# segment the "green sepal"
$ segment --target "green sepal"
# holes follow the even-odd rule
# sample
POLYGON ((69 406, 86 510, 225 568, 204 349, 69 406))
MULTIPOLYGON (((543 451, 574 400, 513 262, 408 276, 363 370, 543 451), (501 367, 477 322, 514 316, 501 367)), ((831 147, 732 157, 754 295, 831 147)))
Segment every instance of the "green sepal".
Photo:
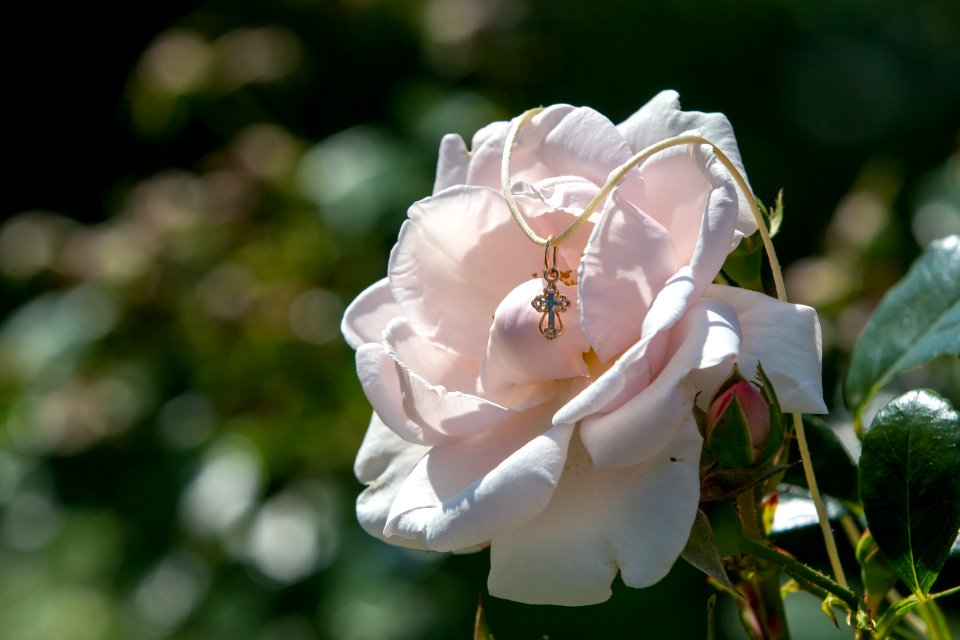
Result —
POLYGON ((751 434, 747 420, 738 398, 734 395, 717 419, 709 438, 709 448, 720 464, 732 468, 742 468, 752 466, 754 462, 754 455, 751 434))
POLYGON ((708 517, 703 510, 698 510, 687 544, 681 553, 681 557, 690 564, 711 578, 722 589, 737 598, 743 597, 731 581, 725 570, 718 548, 717 541, 708 517))
POLYGON ((742 468, 734 469, 720 468, 710 470, 701 481, 701 503, 720 501, 731 499, 742 493, 755 487, 767 480, 789 469, 791 465, 783 465, 760 468, 742 468))
POLYGON ((762 365, 758 361, 757 375, 760 382, 759 389, 769 407, 770 429, 767 441, 754 464, 763 464, 769 461, 778 453, 784 442, 786 431, 784 417, 772 383, 763 369, 762 365))

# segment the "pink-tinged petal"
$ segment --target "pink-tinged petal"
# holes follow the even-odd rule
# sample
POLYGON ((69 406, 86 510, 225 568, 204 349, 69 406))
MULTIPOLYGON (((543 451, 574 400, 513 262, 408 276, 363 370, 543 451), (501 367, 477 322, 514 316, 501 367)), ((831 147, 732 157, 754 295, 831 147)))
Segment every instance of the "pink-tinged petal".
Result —
MULTIPOLYGON (((512 121, 495 123, 482 129, 474 136, 472 150, 472 161, 468 171, 467 184, 500 188, 502 159, 507 137, 512 121)), ((543 166, 536 157, 536 146, 557 123, 575 109, 569 105, 552 105, 531 119, 523 128, 514 147, 511 165, 512 179, 517 181, 519 172, 530 175, 531 168, 539 168, 543 174, 543 166), (524 140, 524 144, 534 147, 532 151, 520 152, 519 140, 524 140)), ((550 176, 540 175, 527 182, 531 182, 550 176)))
POLYGON ((736 312, 730 305, 718 300, 699 300, 670 331, 666 365, 655 376, 646 388, 615 410, 586 417, 581 421, 581 437, 596 466, 603 468, 619 468, 643 462, 663 449, 692 417, 695 396, 699 390, 687 379, 693 371, 729 366, 738 353, 740 346, 740 328, 736 312))
POLYGON ((464 354, 480 357, 484 353, 493 315, 500 302, 516 285, 527 279, 543 260, 542 250, 527 239, 517 227, 499 192, 484 188, 459 186, 447 189, 412 206, 390 258, 388 273, 391 290, 415 330, 428 339, 464 354))
POLYGON ((430 448, 409 443, 398 436, 391 430, 374 413, 357 455, 354 470, 357 479, 367 486, 357 499, 356 508, 358 520, 365 531, 374 536, 395 544, 400 543, 404 546, 415 546, 415 542, 404 539, 388 538, 383 532, 391 506, 403 482, 430 448))
MULTIPOLYGON (((672 90, 661 92, 625 121, 616 127, 636 152, 664 139, 689 132, 695 133, 717 145, 732 162, 746 181, 746 175, 732 126, 726 116, 720 113, 685 112, 681 110, 678 93, 672 90)), ((748 203, 744 200, 738 206, 737 238, 749 235, 756 231, 756 224, 748 203)))
POLYGON ((655 296, 678 267, 676 252, 672 240, 663 226, 622 199, 615 193, 601 220, 594 229, 580 264, 578 280, 581 303, 580 307, 581 323, 601 361, 607 362, 623 352, 641 337, 641 324, 655 296))
MULTIPOLYGON (((599 190, 596 185, 579 179, 560 178, 541 182, 534 185, 520 183, 524 189, 516 195, 516 201, 531 228, 541 237, 558 236, 568 228, 583 211, 599 190)), ((594 225, 600 218, 600 213, 596 212, 559 246, 558 255, 558 268, 562 271, 576 272, 594 225)))
MULTIPOLYGON (((395 360, 404 413, 409 421, 417 425, 430 441, 436 443, 443 442, 451 438, 467 438, 484 432, 505 422, 524 410, 526 405, 515 409, 505 407, 472 394, 449 390, 443 386, 432 384, 404 363, 392 349, 388 339, 388 350, 395 360)), ((527 406, 538 404, 553 395, 549 393, 529 398, 527 406)))
POLYGON ((694 277, 689 266, 683 266, 666 282, 652 303, 648 312, 643 321, 641 335, 646 337, 670 328, 683 316, 694 297, 696 286, 694 277))
POLYGON ((706 290, 706 296, 724 301, 733 306, 739 317, 743 334, 738 364, 745 377, 754 378, 757 362, 761 363, 765 372, 772 382, 782 409, 787 412, 828 413, 823 398, 821 374, 822 346, 819 321, 815 310, 807 306, 782 302, 759 293, 737 288, 713 285, 706 290))
MULTIPOLYGON (((529 406, 541 403, 551 396, 539 388, 540 394, 529 397, 527 405, 511 409, 472 394, 448 389, 444 386, 431 383, 402 360, 393 343, 397 341, 408 354, 419 348, 422 353, 418 356, 424 361, 430 360, 438 370, 451 365, 442 353, 428 353, 432 347, 415 336, 401 318, 390 325, 386 333, 384 345, 365 343, 357 352, 358 375, 365 394, 376 412, 388 427, 405 440, 418 444, 437 444, 480 434, 516 416, 529 406)), ((456 371, 446 373, 449 379, 462 378, 469 381, 470 368, 479 367, 477 363, 465 363, 466 372, 456 371)))
POLYGON ((621 469, 599 469, 593 466, 586 452, 574 437, 564 473, 549 505, 540 515, 521 527, 494 536, 491 545, 491 569, 488 585, 491 595, 532 604, 586 605, 607 601, 611 592, 610 585, 619 570, 625 583, 634 587, 648 587, 665 576, 684 548, 697 511, 699 498, 699 461, 701 441, 692 416, 669 444, 645 463, 621 469))
POLYGON ((498 121, 487 125, 476 132, 472 138, 471 147, 471 159, 465 183, 470 185, 488 187, 499 191, 501 187, 500 172, 500 165, 506 139, 511 123, 507 121, 498 121))
POLYGON ((550 426, 551 407, 543 406, 524 412, 497 428, 474 438, 436 446, 419 462, 404 482, 393 503, 384 532, 388 536, 399 536, 413 540, 431 550, 444 551, 468 548, 486 542, 499 533, 516 528, 539 514, 548 504, 562 472, 573 425, 550 426))
POLYGON ((462 138, 456 134, 446 134, 441 141, 434 185, 432 193, 436 194, 446 188, 461 184, 466 184, 468 167, 470 163, 470 155, 462 138))
POLYGON ((477 394, 481 362, 479 358, 464 355, 427 340, 415 333, 409 323, 404 318, 397 318, 389 324, 383 335, 383 339, 388 351, 402 368, 409 370, 432 385, 441 386, 450 391, 457 391, 470 394, 477 394))
MULTIPOLYGON (((515 194, 518 198, 523 197, 535 198, 547 206, 543 210, 561 210, 577 216, 583 211, 599 191, 599 187, 592 182, 575 176, 558 176, 539 181, 535 183, 519 183, 515 194)), ((599 218, 599 211, 593 215, 599 218)))
MULTIPOLYGON (((631 155, 630 147, 616 128, 606 117, 590 108, 575 108, 568 105, 555 105, 534 116, 519 132, 511 160, 511 180, 531 183, 560 176, 577 176, 588 180, 599 186, 604 184, 610 172, 627 161, 631 155)), ((503 151, 507 133, 505 128, 501 135, 487 136, 478 146, 474 146, 473 158, 468 173, 468 183, 479 185, 499 185, 503 151)), ((634 183, 636 177, 632 175, 627 178, 627 184, 634 183)))
POLYGON ((641 333, 642 338, 619 357, 595 382, 565 405, 557 414, 557 422, 575 422, 593 414, 611 412, 641 392, 660 371, 667 353, 670 330, 686 313, 695 292, 694 278, 689 267, 682 267, 664 286, 653 301, 643 321, 641 333))
POLYGON ((543 314, 533 309, 532 300, 543 293, 544 281, 539 280, 527 280, 508 294, 495 313, 486 354, 481 366, 481 378, 483 389, 493 397, 501 396, 512 387, 588 375, 588 369, 582 355, 589 350, 589 344, 579 325, 576 310, 577 301, 575 288, 558 283, 558 292, 568 298, 569 310, 555 315, 563 328, 562 334, 554 340, 547 340, 540 334, 539 325, 543 314))
POLYGON ((374 411, 387 426, 408 442, 422 444, 431 441, 430 433, 425 434, 421 427, 409 420, 404 412, 398 372, 395 362, 382 344, 366 343, 357 348, 356 357, 358 377, 364 392, 374 411))
POLYGON ((402 316, 402 311, 390 290, 388 280, 384 278, 367 288, 351 302, 344 314, 341 325, 341 330, 347 343, 354 349, 365 343, 381 341, 383 332, 390 320, 402 316))
POLYGON ((666 347, 668 334, 664 332, 650 335, 631 347, 609 368, 559 410, 554 419, 556 423, 575 423, 590 415, 611 411, 620 406, 648 386, 652 377, 652 371, 658 368, 666 347))
POLYGON ((642 210, 663 225, 674 242, 678 264, 690 266, 697 294, 714 279, 734 245, 734 233, 737 217, 738 197, 735 185, 710 148, 705 146, 688 146, 669 149, 653 157, 641 166, 639 171, 644 183, 644 195, 636 204, 642 210))

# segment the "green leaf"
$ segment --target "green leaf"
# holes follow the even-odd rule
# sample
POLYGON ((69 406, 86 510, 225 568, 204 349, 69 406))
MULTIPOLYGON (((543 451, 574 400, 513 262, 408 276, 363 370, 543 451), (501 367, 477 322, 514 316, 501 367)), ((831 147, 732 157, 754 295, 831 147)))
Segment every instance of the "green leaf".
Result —
POLYGON ((733 595, 737 597, 742 597, 727 575, 718 551, 717 542, 708 518, 702 510, 698 510, 690 536, 681 556, 686 561, 713 579, 733 595))
POLYGON ((739 249, 746 244, 748 239, 744 239, 735 251, 730 253, 724 263, 721 274, 727 284, 759 292, 763 291, 762 271, 764 254, 761 243, 756 243, 748 249, 739 249))
MULTIPOLYGON (((854 504, 859 501, 856 466, 834 430, 822 420, 814 416, 804 415, 802 418, 814 472, 821 492, 854 504)), ((807 488, 807 483, 802 467, 798 465, 788 470, 783 482, 807 488)), ((790 461, 800 459, 798 446, 795 439, 791 445, 790 461)))
POLYGON ((960 528, 960 414, 945 400, 930 390, 914 390, 895 398, 878 413, 864 438, 860 464, 860 491, 866 519, 878 547, 897 574, 918 597, 926 596, 940 571, 960 528))
POLYGON ((915 262, 905 277, 884 297, 855 346, 844 382, 844 401, 858 419, 867 403, 877 391, 896 374, 920 365, 938 355, 949 354, 960 355, 960 236, 954 235, 932 243, 915 262))
POLYGON ((768 219, 769 229, 769 234, 771 238, 777 235, 782 224, 783 218, 783 188, 778 193, 775 199, 773 208, 764 210, 768 219))
MULTIPOLYGON (((764 262, 765 254, 763 241, 760 232, 758 231, 749 236, 742 238, 735 249, 729 253, 721 270, 722 283, 764 293, 764 262)), ((768 209, 759 199, 755 199, 771 238, 777 234, 781 226, 783 218, 783 190, 778 193, 772 209, 768 209)))

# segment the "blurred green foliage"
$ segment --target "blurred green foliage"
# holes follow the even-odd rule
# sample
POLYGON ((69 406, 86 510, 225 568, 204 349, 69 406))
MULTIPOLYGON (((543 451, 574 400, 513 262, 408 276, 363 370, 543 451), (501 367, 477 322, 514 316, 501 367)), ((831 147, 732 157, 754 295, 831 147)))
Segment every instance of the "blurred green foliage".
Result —
MULTIPOLYGON (((484 553, 454 558, 395 549, 363 535, 353 518, 352 460, 370 415, 338 328, 344 305, 381 276, 407 206, 430 192, 438 139, 451 130, 467 137, 485 123, 552 101, 591 105, 619 121, 662 88, 677 88, 687 109, 726 112, 734 124, 753 186, 767 202, 784 186, 786 213, 778 240, 792 298, 818 307, 824 325, 827 402, 838 409, 838 374, 870 310, 926 241, 960 229, 960 6, 953 2, 686 2, 451 0, 237 3, 210 0, 179 4, 140 22, 134 56, 113 61, 125 88, 101 95, 88 112, 78 103, 25 133, 0 229, 0 631, 10 640, 190 639, 347 640, 468 637, 487 569, 484 553), (80 116, 105 105, 107 128, 88 129, 80 116)), ((498 638, 704 637, 708 586, 690 566, 678 566, 666 581, 646 591, 617 588, 610 603, 582 609, 525 606, 487 598, 490 628, 498 638)), ((960 372, 942 361, 913 374, 908 386, 931 384, 958 403, 960 372)), ((824 562, 816 535, 790 534, 812 563, 824 562)), ((737 637, 737 624, 720 598, 718 638, 737 637)), ((73 38, 107 36, 95 17, 74 24, 73 38)), ((793 637, 827 638, 833 626, 800 625, 793 637)), ((103 87, 93 67, 68 86, 103 87)), ((69 65, 73 49, 53 46, 50 61, 69 65)), ((798 594, 787 601, 801 615, 817 607, 798 594)))

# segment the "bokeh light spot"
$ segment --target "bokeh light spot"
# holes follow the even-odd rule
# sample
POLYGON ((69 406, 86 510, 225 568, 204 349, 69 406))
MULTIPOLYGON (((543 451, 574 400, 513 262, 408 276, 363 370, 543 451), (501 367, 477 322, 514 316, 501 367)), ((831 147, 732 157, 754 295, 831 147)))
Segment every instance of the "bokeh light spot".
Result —
POLYGON ((204 396, 198 393, 186 393, 171 399, 162 407, 158 421, 161 434, 166 441, 177 448, 188 448, 196 446, 204 442, 211 435, 217 419, 216 411, 212 403, 204 396))
POLYGON ((337 295, 325 289, 313 289, 302 294, 295 299, 290 308, 289 319, 290 329, 297 338, 313 344, 323 344, 339 337, 339 325, 343 312, 343 304, 337 295))
POLYGON ((166 32, 157 38, 144 53, 138 70, 141 78, 150 88, 175 94, 183 94, 195 89, 201 85, 207 76, 212 57, 211 49, 208 43, 195 32, 179 29, 166 32))
POLYGON ((176 629, 200 603, 207 590, 210 578, 208 568, 194 556, 183 553, 175 553, 163 558, 141 581, 133 594, 133 604, 140 620, 147 629, 164 635, 176 629))
POLYGON ((260 490, 261 482, 261 461, 257 449, 246 440, 238 437, 230 437, 213 445, 199 471, 183 494, 180 507, 181 517, 188 528, 201 535, 226 536, 250 510, 260 490))
POLYGON ((36 551, 48 545, 60 531, 63 524, 63 516, 59 507, 46 494, 34 492, 23 492, 15 497, 8 505, 0 525, 0 529, 4 542, 12 548, 24 551, 36 551))

